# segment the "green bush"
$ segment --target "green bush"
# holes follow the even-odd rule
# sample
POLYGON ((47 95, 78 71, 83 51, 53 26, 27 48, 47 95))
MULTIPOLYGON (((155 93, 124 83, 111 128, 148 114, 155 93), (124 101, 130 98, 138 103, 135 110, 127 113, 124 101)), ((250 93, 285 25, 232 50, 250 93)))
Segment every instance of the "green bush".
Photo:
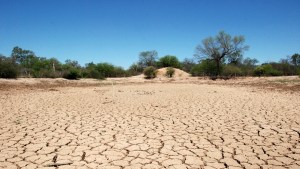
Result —
POLYGON ((160 67, 168 67, 181 68, 181 64, 177 58, 176 56, 167 55, 165 56, 160 58, 157 64, 159 68, 160 67))
POLYGON ((18 68, 17 70, 16 65, 14 65, 11 63, 4 61, 6 62, 0 62, 0 78, 17 78, 18 76, 18 68))
POLYGON ((157 71, 155 67, 151 66, 147 67, 146 67, 143 72, 145 76, 146 80, 147 79, 155 78, 157 73, 157 71))
POLYGON ((106 79, 104 77, 99 71, 95 70, 90 70, 88 74, 89 79, 90 78, 99 79, 106 79))
POLYGON ((191 68, 191 72, 192 76, 216 76, 218 73, 216 63, 210 60, 202 60, 201 63, 196 65, 191 68))
POLYGON ((243 75, 243 74, 242 70, 238 67, 233 65, 228 65, 224 66, 224 67, 222 71, 222 75, 225 76, 239 76, 243 75))
POLYGON ((95 67, 96 70, 101 73, 102 76, 106 78, 109 77, 113 77, 115 76, 114 65, 113 65, 109 63, 98 63, 95 67))
POLYGON ((121 67, 115 66, 114 67, 114 76, 112 77, 128 77, 129 75, 129 73, 121 67))
POLYGON ((297 68, 296 69, 296 74, 300 76, 300 67, 299 67, 297 68))
POLYGON ((254 76, 259 76, 259 77, 265 74, 265 69, 264 71, 263 67, 260 66, 255 68, 253 74, 254 72, 254 76))
POLYGON ((166 69, 166 73, 165 76, 169 77, 169 78, 173 77, 173 76, 175 73, 175 69, 171 67, 167 67, 166 69))
POLYGON ((80 73, 78 69, 72 69, 70 70, 63 75, 63 78, 71 80, 78 80, 76 79, 80 78, 80 73))
POLYGON ((271 64, 264 64, 260 66, 255 68, 254 71, 254 75, 257 76, 263 76, 261 75, 268 76, 279 76, 283 75, 283 72, 278 70, 274 69, 271 64))

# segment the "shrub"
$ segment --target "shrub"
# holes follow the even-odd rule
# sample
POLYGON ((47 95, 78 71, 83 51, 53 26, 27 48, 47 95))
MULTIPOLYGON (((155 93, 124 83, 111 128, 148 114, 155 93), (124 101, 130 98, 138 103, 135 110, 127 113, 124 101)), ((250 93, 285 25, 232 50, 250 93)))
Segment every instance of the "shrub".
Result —
POLYGON ((146 67, 143 72, 146 77, 144 78, 148 79, 155 78, 156 77, 157 69, 156 71, 155 67, 151 66, 147 67, 146 67))
POLYGON ((175 75, 175 69, 171 67, 167 67, 169 68, 166 68, 166 74, 165 75, 170 78, 173 77, 174 73, 175 75))
POLYGON ((113 77, 115 76, 114 65, 113 65, 109 63, 98 63, 95 67, 95 69, 99 72, 100 72, 101 75, 106 78, 109 77, 113 77))
POLYGON ((114 67, 114 77, 128 77, 129 73, 121 67, 115 66, 114 67))
POLYGON ((274 69, 271 64, 265 64, 260 66, 256 68, 255 67, 254 74, 254 75, 259 76, 265 75, 266 76, 279 76, 283 75, 283 72, 278 70, 274 69))
POLYGON ((224 67, 222 71, 222 75, 225 76, 240 76, 244 73, 242 71, 239 67, 232 65, 228 65, 224 66, 224 67))
POLYGON ((76 69, 72 69, 70 70, 63 75, 63 78, 71 80, 78 80, 76 79, 80 78, 80 74, 79 70, 76 69))
POLYGON ((218 73, 216 64, 213 61, 209 60, 202 60, 200 64, 198 64, 191 68, 191 72, 192 76, 216 76, 218 73))
POLYGON ((299 67, 297 68, 296 69, 296 74, 300 76, 300 67, 299 67))
POLYGON ((18 68, 17 70, 16 65, 11 64, 13 63, 5 62, 0 62, 0 78, 17 78, 18 74, 18 68))
POLYGON ((99 71, 95 70, 91 70, 88 72, 88 76, 89 78, 100 79, 106 79, 104 77, 99 71))
POLYGON ((253 72, 255 76, 259 76, 259 77, 263 75, 264 75, 265 71, 260 65, 258 68, 257 66, 254 70, 254 72, 253 72))
POLYGON ((43 69, 38 71, 33 71, 32 74, 33 77, 36 78, 58 78, 59 76, 59 72, 54 72, 56 71, 43 69))

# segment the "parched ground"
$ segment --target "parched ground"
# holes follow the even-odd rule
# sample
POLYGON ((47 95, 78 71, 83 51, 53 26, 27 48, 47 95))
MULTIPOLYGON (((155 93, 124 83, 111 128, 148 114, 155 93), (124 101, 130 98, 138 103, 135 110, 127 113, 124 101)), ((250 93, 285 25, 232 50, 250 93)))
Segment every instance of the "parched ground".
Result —
POLYGON ((300 93, 287 93, 268 90, 258 90, 248 87, 239 87, 227 85, 205 84, 196 84, 154 83, 152 84, 110 85, 99 87, 95 86, 85 87, 71 87, 55 88, 47 90, 18 90, 8 92, 4 91, 0 92, 0 168, 57 168, 61 169, 66 168, 145 168, 149 169, 162 168, 247 168, 300 168, 300 93))

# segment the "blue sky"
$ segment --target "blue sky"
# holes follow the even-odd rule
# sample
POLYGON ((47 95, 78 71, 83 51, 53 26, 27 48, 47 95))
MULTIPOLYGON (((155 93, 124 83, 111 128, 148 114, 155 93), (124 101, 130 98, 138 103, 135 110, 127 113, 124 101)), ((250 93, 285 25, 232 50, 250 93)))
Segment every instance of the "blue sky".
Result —
POLYGON ((48 57, 55 57, 63 62, 67 59, 77 60, 82 65, 89 62, 107 62, 127 68, 131 64, 137 60, 140 52, 148 50, 156 50, 160 57, 168 54, 177 56, 181 60, 185 58, 192 58, 195 52, 195 48, 204 38, 215 35, 222 30, 232 35, 244 35, 250 48, 243 57, 257 58, 261 63, 267 61, 276 61, 289 55, 300 52, 300 0, 0 0, 0 54, 8 56, 15 45, 33 51, 39 56, 48 57))

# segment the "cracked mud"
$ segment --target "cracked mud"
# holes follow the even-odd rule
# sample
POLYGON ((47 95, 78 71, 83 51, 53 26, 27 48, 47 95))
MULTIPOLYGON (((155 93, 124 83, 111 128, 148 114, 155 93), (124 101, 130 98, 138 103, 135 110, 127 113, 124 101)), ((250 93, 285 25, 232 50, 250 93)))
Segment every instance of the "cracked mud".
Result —
POLYGON ((296 94, 286 94, 273 91, 254 91, 248 88, 210 85, 180 84, 146 84, 142 85, 131 85, 99 87, 61 88, 45 91, 25 91, 0 95, 0 168, 18 169, 23 168, 57 168, 61 169, 68 168, 80 169, 89 168, 143 168, 147 169, 164 168, 182 169, 187 168, 284 168, 300 168, 300 96, 296 94))

